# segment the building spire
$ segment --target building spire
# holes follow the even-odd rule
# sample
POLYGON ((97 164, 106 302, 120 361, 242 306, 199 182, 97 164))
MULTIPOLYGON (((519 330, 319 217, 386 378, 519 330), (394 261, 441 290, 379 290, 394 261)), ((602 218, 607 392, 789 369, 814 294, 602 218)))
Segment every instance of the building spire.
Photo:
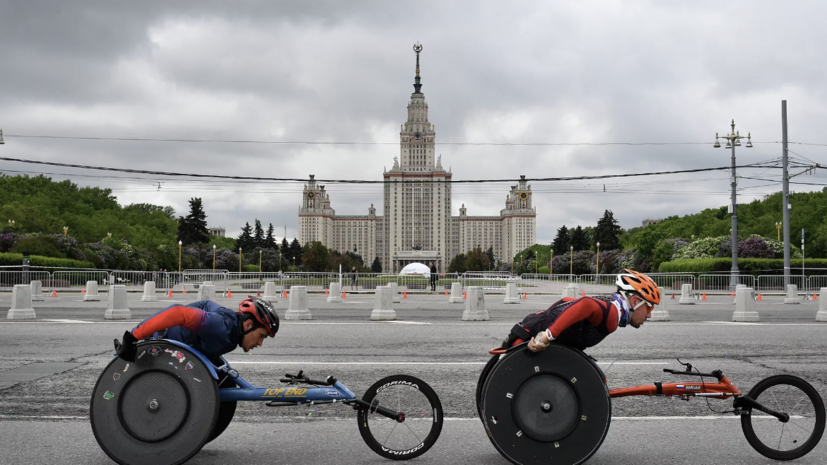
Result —
POLYGON ((419 55, 423 48, 418 42, 412 47, 416 54, 416 70, 415 81, 414 86, 416 94, 421 94, 420 88, 421 90, 420 76, 419 55))

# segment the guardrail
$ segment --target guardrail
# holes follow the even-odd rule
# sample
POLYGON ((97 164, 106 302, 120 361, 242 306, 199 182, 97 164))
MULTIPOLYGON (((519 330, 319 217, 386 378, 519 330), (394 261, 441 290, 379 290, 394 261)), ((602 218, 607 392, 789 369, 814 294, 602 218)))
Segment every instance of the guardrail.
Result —
POLYGON ((31 283, 31 281, 40 280, 45 287, 50 277, 49 273, 44 271, 0 271, 0 291, 12 291, 15 285, 25 284, 27 285, 31 283))

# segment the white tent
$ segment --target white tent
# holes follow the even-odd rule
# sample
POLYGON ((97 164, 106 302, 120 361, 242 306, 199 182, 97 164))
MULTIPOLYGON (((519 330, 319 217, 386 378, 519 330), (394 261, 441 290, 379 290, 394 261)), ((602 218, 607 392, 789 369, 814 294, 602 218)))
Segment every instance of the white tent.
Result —
POLYGON ((430 268, 426 265, 422 263, 412 263, 405 266, 399 273, 399 275, 423 275, 430 278, 430 268))

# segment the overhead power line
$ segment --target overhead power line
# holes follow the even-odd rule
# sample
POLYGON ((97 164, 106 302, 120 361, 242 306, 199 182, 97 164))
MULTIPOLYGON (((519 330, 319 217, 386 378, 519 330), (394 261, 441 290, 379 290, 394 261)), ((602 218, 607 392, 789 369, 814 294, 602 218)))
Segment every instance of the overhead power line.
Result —
MULTIPOLYGON (((278 182, 309 182, 309 178, 274 178, 243 176, 236 176, 170 172, 94 166, 21 159, 0 156, 0 160, 72 168, 118 172, 159 176, 169 176, 214 179, 227 179, 278 182)), ((721 167, 701 168, 682 170, 651 172, 583 176, 536 178, 524 179, 530 182, 547 182, 617 178, 638 177, 731 170, 730 165, 721 167)), ((320 183, 343 184, 392 184, 398 182, 416 182, 414 181, 355 180, 315 179, 320 183)), ((516 178, 507 178, 505 179, 447 180, 433 180, 429 182, 450 184, 467 183, 490 183, 515 182, 516 178)), ((782 167, 763 164, 751 164, 736 167, 740 168, 780 168, 782 167)))

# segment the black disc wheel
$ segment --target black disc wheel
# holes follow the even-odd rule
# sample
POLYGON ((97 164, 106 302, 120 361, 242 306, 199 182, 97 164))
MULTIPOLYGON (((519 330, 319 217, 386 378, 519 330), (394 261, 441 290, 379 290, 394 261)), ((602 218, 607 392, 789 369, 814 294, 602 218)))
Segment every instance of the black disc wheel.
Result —
POLYGON ((814 387, 802 379, 791 375, 780 375, 767 378, 761 381, 750 390, 748 396, 766 408, 789 417, 781 419, 756 409, 745 409, 741 416, 742 428, 748 442, 756 451, 769 458, 776 460, 795 460, 810 452, 819 443, 825 428, 825 409, 822 399, 814 387))
MULTIPOLYGON (((237 405, 237 401, 221 401, 220 403, 218 417, 216 423, 207 440, 207 443, 211 442, 223 433, 232 421, 237 405)), ((218 385, 219 389, 224 388, 237 388, 237 384, 233 380, 226 376, 218 385)), ((221 373, 219 376, 223 376, 221 373)))
POLYGON ((482 395, 482 415, 487 434, 495 447, 505 458, 516 464, 548 464, 575 465, 585 462, 596 452, 606 436, 611 418, 611 402, 602 372, 581 351, 553 342, 546 350, 536 353, 530 352, 525 346, 509 352, 494 365, 487 377, 482 395))
POLYGON ((487 378, 494 366, 500 359, 501 355, 493 355, 486 364, 481 372, 479 376, 478 381, 476 388, 476 403, 479 417, 483 420, 482 409, 482 395, 485 382, 487 378))
POLYGON ((93 391, 90 408, 90 417, 93 433, 102 450, 118 464, 156 465, 160 463, 179 464, 187 461, 203 447, 215 425, 219 410, 218 386, 206 365, 188 349, 163 341, 148 341, 138 344, 136 362, 126 362, 118 358, 111 360, 97 381, 93 391))
POLYGON ((358 413, 358 424, 360 433, 367 444, 374 452, 386 458, 398 460, 411 459, 424 453, 432 447, 438 438, 442 429, 443 417, 442 406, 436 394, 428 384, 417 378, 405 375, 394 375, 379 380, 368 389, 362 400, 370 404, 370 408, 360 409, 358 413), (377 407, 382 407, 402 414, 397 418, 389 418, 376 412, 377 407))

